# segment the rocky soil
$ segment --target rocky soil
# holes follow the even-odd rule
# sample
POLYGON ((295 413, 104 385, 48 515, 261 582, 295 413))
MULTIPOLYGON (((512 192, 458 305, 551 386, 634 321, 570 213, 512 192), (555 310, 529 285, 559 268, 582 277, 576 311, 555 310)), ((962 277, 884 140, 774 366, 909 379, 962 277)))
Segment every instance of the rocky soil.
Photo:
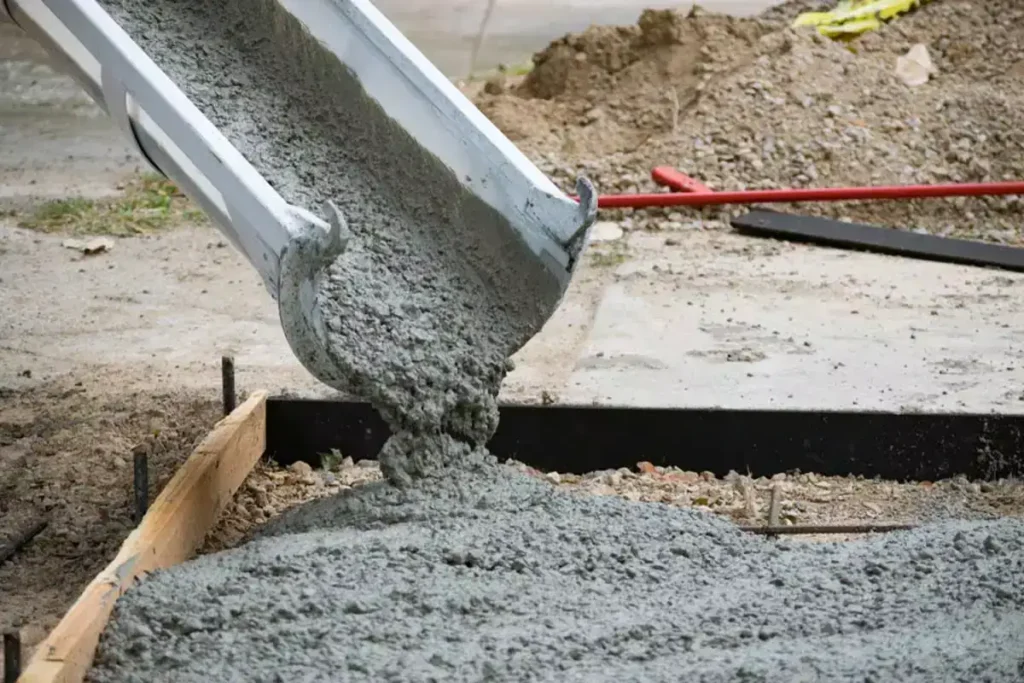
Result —
MULTIPOLYGON (((789 3, 756 18, 740 19, 700 12, 646 11, 635 26, 599 27, 557 41, 534 57, 535 68, 523 79, 494 78, 475 98, 480 109, 568 190, 577 172, 593 178, 602 194, 657 191, 648 174, 655 165, 671 165, 717 190, 860 185, 998 181, 1024 177, 1024 6, 1012 1, 936 0, 851 44, 832 42, 810 29, 790 30, 789 21, 811 3, 789 3), (926 84, 912 88, 896 77, 896 60, 918 42, 926 46, 937 70, 926 84)), ((802 205, 799 211, 895 227, 1015 244, 1022 240, 1019 197, 802 205)), ((626 228, 681 229, 712 226, 729 215, 729 208, 605 213, 626 228)))

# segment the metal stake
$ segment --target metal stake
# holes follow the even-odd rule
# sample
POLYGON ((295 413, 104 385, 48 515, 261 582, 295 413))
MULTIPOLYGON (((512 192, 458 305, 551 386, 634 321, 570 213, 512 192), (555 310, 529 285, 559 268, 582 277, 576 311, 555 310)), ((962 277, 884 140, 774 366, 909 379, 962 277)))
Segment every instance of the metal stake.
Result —
POLYGON ((3 640, 4 646, 4 683, 15 683, 21 674, 21 646, 20 635, 17 630, 9 630, 4 632, 3 640))
POLYGON ((904 530, 908 530, 916 528, 915 524, 895 523, 866 523, 862 524, 852 523, 850 524, 799 525, 763 526, 740 526, 739 528, 747 532, 770 536, 781 535, 840 534, 881 533, 904 530))
POLYGON ((223 356, 221 365, 222 369, 222 390, 223 412, 225 416, 229 414, 236 408, 237 402, 237 398, 235 384, 235 376, 234 361, 231 356, 223 356))
POLYGON ((47 527, 48 523, 47 519, 38 519, 31 522, 13 534, 5 541, 0 541, 0 564, 2 564, 12 557, 23 547, 33 539, 47 527))
POLYGON ((134 454, 134 520, 137 525, 141 522, 148 509, 148 490, 149 486, 148 467, 148 455, 144 452, 139 452, 134 454))

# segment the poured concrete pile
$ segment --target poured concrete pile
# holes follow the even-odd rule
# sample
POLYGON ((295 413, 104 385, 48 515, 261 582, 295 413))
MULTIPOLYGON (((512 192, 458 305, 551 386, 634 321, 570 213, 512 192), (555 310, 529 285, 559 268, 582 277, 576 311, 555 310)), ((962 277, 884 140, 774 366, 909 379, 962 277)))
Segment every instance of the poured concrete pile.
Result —
POLYGON ((98 683, 125 681, 683 681, 1019 681, 1024 665, 1024 526, 1019 520, 956 522, 844 544, 778 544, 747 535, 719 518, 686 510, 600 497, 575 497, 503 467, 483 464, 401 490, 377 483, 293 510, 250 544, 155 574, 120 600, 91 677, 98 683))

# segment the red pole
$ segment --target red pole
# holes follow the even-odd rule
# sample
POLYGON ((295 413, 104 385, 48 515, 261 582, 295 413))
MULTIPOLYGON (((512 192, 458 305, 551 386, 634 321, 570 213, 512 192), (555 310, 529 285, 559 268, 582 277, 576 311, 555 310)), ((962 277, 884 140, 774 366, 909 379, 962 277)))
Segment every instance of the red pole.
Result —
POLYGON ((888 200, 966 196, 992 196, 1024 194, 1024 182, 1020 181, 1005 182, 901 186, 856 187, 757 190, 719 192, 681 192, 646 194, 607 195, 598 197, 598 207, 603 208, 633 208, 679 206, 699 206, 731 204, 781 203, 820 201, 888 200))
POLYGON ((710 188, 691 177, 681 172, 674 168, 666 166, 660 166, 653 169, 651 173, 652 179, 660 185, 665 186, 679 192, 713 192, 710 188))

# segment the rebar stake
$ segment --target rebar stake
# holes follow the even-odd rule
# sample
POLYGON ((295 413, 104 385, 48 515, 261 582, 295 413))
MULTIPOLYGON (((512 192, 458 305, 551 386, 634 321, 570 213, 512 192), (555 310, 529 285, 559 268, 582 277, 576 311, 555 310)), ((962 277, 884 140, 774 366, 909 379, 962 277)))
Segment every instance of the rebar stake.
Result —
POLYGON ((866 523, 862 524, 852 523, 850 524, 799 525, 763 526, 739 526, 741 530, 752 533, 770 536, 783 535, 811 535, 883 533, 914 529, 918 525, 901 523, 866 523))
POLYGON ((15 683, 21 674, 21 646, 20 635, 18 631, 13 629, 4 632, 3 640, 4 646, 4 683, 15 683))
POLYGON ((134 454, 134 521, 136 525, 141 522, 148 509, 148 491, 149 487, 148 464, 148 455, 144 452, 138 452, 134 454))
POLYGON ((38 519, 31 522, 15 532, 5 540, 0 539, 0 564, 2 564, 11 558, 23 547, 33 539, 47 527, 48 523, 47 519, 38 519))
POLYGON ((223 413, 226 416, 236 409, 237 399, 235 384, 235 376, 234 361, 231 356, 223 356, 221 364, 222 370, 222 391, 223 413))

